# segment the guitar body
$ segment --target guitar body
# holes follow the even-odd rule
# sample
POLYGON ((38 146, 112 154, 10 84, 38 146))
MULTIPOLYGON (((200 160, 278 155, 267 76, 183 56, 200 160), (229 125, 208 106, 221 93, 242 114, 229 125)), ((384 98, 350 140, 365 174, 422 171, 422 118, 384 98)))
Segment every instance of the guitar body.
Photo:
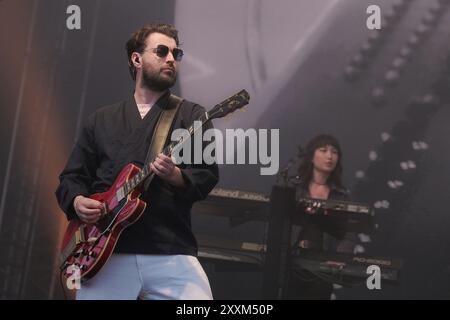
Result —
POLYGON ((77 271, 82 281, 92 278, 101 268, 107 261, 112 254, 121 233, 124 229, 138 220, 143 213, 146 207, 146 203, 139 199, 140 194, 140 190, 136 188, 128 194, 124 194, 123 189, 124 185, 141 170, 133 164, 129 164, 122 169, 111 188, 107 192, 94 194, 90 198, 102 202, 104 206, 102 213, 102 218, 95 224, 86 224, 77 218, 70 221, 63 238, 61 249, 61 267, 63 275, 67 278, 71 277, 77 271))

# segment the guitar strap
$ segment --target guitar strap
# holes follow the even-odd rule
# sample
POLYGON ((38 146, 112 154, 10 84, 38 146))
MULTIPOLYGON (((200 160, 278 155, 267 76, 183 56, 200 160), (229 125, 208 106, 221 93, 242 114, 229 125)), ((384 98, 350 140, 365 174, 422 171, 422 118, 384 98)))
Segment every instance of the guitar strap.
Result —
MULTIPOLYGON (((154 133, 152 137, 144 164, 146 164, 153 160, 162 152, 167 140, 168 135, 180 106, 184 99, 181 98, 173 94, 169 96, 167 107, 162 111, 157 123, 155 127, 154 133)), ((147 179, 144 184, 144 190, 147 190, 150 184, 152 179, 147 179)))

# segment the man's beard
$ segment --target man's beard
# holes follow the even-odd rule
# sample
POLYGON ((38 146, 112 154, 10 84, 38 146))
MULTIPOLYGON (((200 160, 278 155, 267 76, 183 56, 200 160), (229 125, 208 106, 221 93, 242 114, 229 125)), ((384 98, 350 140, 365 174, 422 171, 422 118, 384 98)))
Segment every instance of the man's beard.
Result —
POLYGON ((173 71, 173 75, 172 77, 166 76, 164 76, 159 73, 148 71, 144 69, 142 76, 143 85, 152 90, 157 92, 161 92, 166 90, 170 88, 175 84, 177 77, 177 75, 175 71, 173 71))

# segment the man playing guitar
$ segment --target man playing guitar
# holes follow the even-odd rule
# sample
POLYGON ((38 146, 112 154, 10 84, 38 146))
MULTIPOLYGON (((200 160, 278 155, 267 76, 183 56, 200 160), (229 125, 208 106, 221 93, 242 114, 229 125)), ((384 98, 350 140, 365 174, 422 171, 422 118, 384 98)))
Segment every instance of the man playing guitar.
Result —
MULTIPOLYGON (((183 164, 176 166, 170 157, 160 153, 149 167, 156 176, 139 197, 147 203, 139 219, 122 231, 112 254, 102 268, 91 278, 83 282, 76 295, 76 299, 213 299, 208 279, 197 258, 197 243, 191 228, 191 209, 193 202, 205 198, 218 181, 218 168, 216 164, 183 164)), ((148 149, 160 114, 168 104, 170 93, 169 88, 175 84, 183 52, 179 47, 178 31, 172 26, 167 24, 152 24, 136 30, 126 44, 130 72, 135 83, 135 93, 124 101, 101 108, 89 116, 60 177, 60 183, 56 192, 58 203, 70 220, 77 219, 87 225, 95 225, 105 214, 105 204, 92 198, 92 194, 104 192, 110 188, 122 168, 128 164, 144 165, 148 149)), ((187 128, 204 113, 205 109, 197 104, 184 100, 180 104, 171 129, 187 128)))

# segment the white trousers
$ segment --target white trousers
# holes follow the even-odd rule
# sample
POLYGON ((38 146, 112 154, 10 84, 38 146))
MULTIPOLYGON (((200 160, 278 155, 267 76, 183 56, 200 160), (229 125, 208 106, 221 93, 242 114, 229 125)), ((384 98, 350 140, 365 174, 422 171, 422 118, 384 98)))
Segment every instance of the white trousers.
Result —
POLYGON ((212 300, 212 293, 207 276, 197 258, 189 255, 147 255, 125 254, 113 254, 99 272, 91 279, 82 283, 76 295, 76 300, 104 300, 108 299, 121 300, 134 300, 138 299, 153 300, 212 300))

